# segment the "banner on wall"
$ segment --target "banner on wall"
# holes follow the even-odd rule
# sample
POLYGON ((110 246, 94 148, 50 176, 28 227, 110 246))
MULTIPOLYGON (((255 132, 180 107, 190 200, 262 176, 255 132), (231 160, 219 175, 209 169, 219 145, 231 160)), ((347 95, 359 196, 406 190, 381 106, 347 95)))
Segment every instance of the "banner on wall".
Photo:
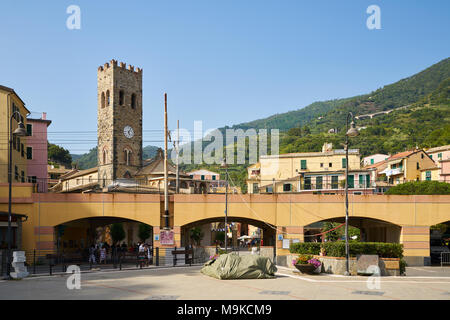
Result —
POLYGON ((174 243, 174 232, 170 230, 162 230, 160 233, 160 244, 163 245, 173 245, 174 243))

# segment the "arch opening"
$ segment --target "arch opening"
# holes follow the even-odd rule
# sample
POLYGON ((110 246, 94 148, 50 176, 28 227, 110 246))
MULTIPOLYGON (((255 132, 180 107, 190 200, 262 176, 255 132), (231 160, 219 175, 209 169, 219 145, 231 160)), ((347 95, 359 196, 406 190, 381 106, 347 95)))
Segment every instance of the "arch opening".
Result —
MULTIPOLYGON (((228 216, 227 221, 229 227, 227 231, 227 247, 237 251, 249 251, 251 247, 260 246, 274 246, 275 242, 276 230, 275 226, 266 223, 262 221, 247 218, 228 216)), ((225 245, 225 228, 224 217, 215 217, 197 221, 181 226, 181 246, 189 245, 206 246, 218 246, 223 248, 225 245), (202 234, 201 238, 195 236, 196 232, 202 234)))
MULTIPOLYGON (((351 240, 355 240, 363 242, 374 242, 399 243, 402 228, 398 225, 385 221, 371 218, 351 216, 353 217, 349 217, 349 237, 351 240)), ((335 230, 331 230, 345 223, 345 217, 336 217, 334 218, 326 219, 312 223, 304 227, 304 242, 319 242, 330 241, 345 240, 345 225, 335 230), (326 231, 330 231, 323 235, 318 235, 326 231)))
POLYGON ((125 251, 135 250, 138 243, 145 243, 151 246, 153 245, 153 226, 135 220, 124 218, 103 216, 105 217, 92 217, 79 219, 65 222, 58 225, 54 226, 54 248, 59 253, 77 254, 85 257, 88 253, 89 247, 93 245, 99 247, 104 245, 107 249, 120 246, 125 251))

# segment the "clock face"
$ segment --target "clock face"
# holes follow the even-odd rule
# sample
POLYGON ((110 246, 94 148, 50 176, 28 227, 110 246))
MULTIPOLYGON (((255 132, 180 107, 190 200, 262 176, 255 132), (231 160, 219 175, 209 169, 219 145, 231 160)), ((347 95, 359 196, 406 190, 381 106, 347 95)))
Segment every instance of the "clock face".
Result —
POLYGON ((125 137, 129 138, 130 140, 134 135, 134 131, 132 127, 127 125, 127 126, 124 127, 124 133, 125 137))

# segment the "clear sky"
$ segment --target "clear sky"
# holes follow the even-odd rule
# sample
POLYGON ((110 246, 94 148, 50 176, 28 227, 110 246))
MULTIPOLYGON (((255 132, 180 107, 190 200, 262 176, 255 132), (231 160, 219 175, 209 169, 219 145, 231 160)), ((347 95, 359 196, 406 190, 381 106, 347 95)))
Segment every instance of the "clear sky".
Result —
POLYGON ((97 112, 97 67, 113 58, 144 69, 143 96, 144 102, 144 130, 158 130, 144 133, 144 144, 161 145, 163 125, 163 93, 168 92, 169 124, 175 130, 176 120, 180 119, 182 127, 192 130, 194 120, 202 120, 204 129, 245 122, 303 107, 315 101, 347 97, 368 92, 411 75, 450 56, 450 0, 420 1, 389 0, 321 1, 282 0, 278 1, 248 0, 217 0, 103 1, 97 0, 19 1, 2 0, 0 15, 0 84, 14 88, 33 112, 45 111, 53 122, 49 128, 50 139, 66 147, 73 153, 83 153, 96 144, 97 112), (74 4, 81 8, 81 30, 70 30, 66 27, 67 7, 74 4), (381 8, 381 30, 368 30, 366 8, 373 3, 381 8), (86 143, 67 143, 71 139, 82 140, 86 143))

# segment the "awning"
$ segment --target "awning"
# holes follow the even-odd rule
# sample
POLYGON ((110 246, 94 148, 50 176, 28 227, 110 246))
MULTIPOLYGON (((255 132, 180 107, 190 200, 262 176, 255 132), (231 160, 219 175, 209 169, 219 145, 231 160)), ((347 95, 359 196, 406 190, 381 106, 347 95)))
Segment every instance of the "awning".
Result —
POLYGON ((393 169, 386 168, 386 169, 380 172, 380 174, 385 174, 386 176, 390 176, 394 175, 403 174, 403 170, 399 168, 393 169))
POLYGON ((402 162, 403 160, 404 159, 399 159, 397 160, 389 161, 389 165, 397 164, 402 162))

